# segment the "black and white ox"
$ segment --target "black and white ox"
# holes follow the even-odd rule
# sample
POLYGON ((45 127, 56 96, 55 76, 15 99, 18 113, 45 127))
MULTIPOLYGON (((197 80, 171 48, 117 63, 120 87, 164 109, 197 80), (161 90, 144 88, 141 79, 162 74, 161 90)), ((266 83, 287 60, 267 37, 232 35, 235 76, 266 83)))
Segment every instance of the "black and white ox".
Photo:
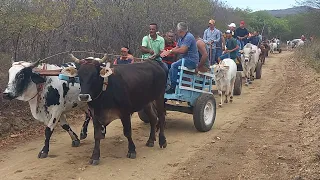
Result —
MULTIPOLYGON (((77 135, 71 129, 66 120, 66 113, 76 108, 87 110, 87 104, 77 100, 80 92, 80 83, 70 83, 64 80, 60 80, 57 75, 55 76, 42 76, 35 70, 46 70, 51 72, 55 71, 59 73, 62 68, 62 72, 69 74, 66 67, 76 67, 74 63, 68 63, 61 66, 50 64, 44 64, 38 65, 38 62, 33 63, 22 61, 19 62, 12 62, 12 66, 9 70, 9 79, 7 87, 3 93, 3 98, 10 100, 15 99, 28 102, 33 116, 37 120, 42 122, 47 126, 45 130, 45 141, 44 146, 38 155, 38 158, 46 158, 48 155, 50 138, 58 122, 62 127, 62 128, 68 132, 72 140, 72 146, 77 148, 80 144, 80 141, 77 135)), ((90 120, 90 112, 86 111, 86 119, 81 130, 80 139, 85 139, 87 136, 87 127, 90 120)))
POLYGON ((79 97, 80 100, 88 103, 90 109, 93 114, 94 133, 95 143, 94 149, 91 157, 90 164, 95 165, 99 163, 100 155, 100 140, 104 138, 100 133, 102 125, 107 125, 116 119, 120 119, 123 126, 123 132, 128 141, 128 149, 127 158, 136 158, 136 148, 132 139, 131 120, 131 115, 135 112, 142 110, 147 114, 150 120, 150 136, 145 146, 153 147, 156 140, 156 126, 160 128, 159 137, 159 144, 161 149, 167 147, 166 138, 164 132, 165 121, 164 98, 167 74, 165 69, 161 66, 160 62, 153 60, 148 60, 144 62, 114 66, 112 70, 108 62, 105 67, 101 62, 93 60, 89 61, 85 60, 80 60, 71 55, 72 59, 81 65, 77 72, 80 79, 81 91, 79 97), (157 115, 159 120, 157 125, 157 117, 152 113, 151 104, 154 100, 156 104, 157 115))

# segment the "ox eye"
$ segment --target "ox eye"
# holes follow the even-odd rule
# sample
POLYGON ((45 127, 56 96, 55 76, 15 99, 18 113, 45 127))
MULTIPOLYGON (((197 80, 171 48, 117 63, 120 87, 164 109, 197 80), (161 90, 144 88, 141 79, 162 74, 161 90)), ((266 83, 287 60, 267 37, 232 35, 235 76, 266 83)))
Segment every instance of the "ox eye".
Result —
POLYGON ((19 74, 18 77, 19 79, 23 79, 24 78, 24 74, 19 74))

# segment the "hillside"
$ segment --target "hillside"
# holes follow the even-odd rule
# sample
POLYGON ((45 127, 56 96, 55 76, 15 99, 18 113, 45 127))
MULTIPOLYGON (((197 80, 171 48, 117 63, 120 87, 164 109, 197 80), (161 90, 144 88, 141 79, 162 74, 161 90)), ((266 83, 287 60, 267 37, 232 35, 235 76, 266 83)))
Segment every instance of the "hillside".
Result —
POLYGON ((272 10, 267 10, 267 12, 268 12, 272 15, 276 17, 283 17, 288 15, 292 15, 306 12, 315 10, 317 9, 307 6, 298 6, 300 7, 286 8, 288 9, 272 10))

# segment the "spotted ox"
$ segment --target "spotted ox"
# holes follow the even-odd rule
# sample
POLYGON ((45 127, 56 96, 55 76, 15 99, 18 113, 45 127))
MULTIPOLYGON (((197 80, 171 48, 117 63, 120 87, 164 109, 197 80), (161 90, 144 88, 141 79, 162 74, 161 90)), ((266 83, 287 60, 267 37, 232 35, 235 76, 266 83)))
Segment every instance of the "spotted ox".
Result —
POLYGON ((245 85, 247 86, 254 80, 254 76, 253 75, 255 71, 259 58, 261 51, 258 47, 252 44, 249 43, 245 45, 242 51, 240 51, 241 55, 241 59, 243 68, 243 73, 244 73, 246 78, 246 82, 245 85))
POLYGON ((164 96, 166 84, 166 71, 162 67, 159 62, 152 60, 148 60, 144 62, 116 66, 112 69, 109 67, 111 63, 107 63, 106 67, 103 67, 102 61, 93 60, 89 61, 80 60, 71 55, 71 58, 76 62, 81 64, 78 70, 78 75, 80 79, 81 89, 79 97, 80 100, 88 103, 90 109, 93 113, 94 132, 95 144, 91 159, 89 163, 96 166, 99 162, 100 156, 100 140, 104 138, 100 136, 100 131, 101 125, 107 125, 116 119, 120 119, 123 126, 123 132, 128 141, 128 150, 127 157, 134 159, 136 156, 136 150, 135 145, 132 139, 131 120, 131 115, 135 112, 142 110, 147 114, 150 120, 150 136, 145 146, 153 147, 156 140, 156 126, 158 126, 160 130, 159 135, 159 144, 161 148, 165 148, 167 146, 166 139, 164 132, 165 117, 164 104, 164 96), (151 102, 155 101, 156 105, 157 114, 159 121, 152 111, 151 102))
MULTIPOLYGON (((87 110, 87 104, 78 101, 78 96, 80 92, 80 83, 70 83, 59 79, 58 76, 40 76, 35 70, 45 69, 59 72, 60 70, 70 66, 75 67, 75 63, 69 63, 60 67, 56 65, 48 64, 44 64, 38 65, 38 62, 34 63, 21 61, 19 62, 13 62, 12 66, 9 70, 9 79, 7 87, 3 93, 3 98, 10 100, 15 99, 28 102, 33 116, 37 120, 42 122, 47 126, 45 130, 45 141, 44 146, 37 156, 40 158, 46 158, 48 155, 50 138, 58 121, 63 129, 68 132, 72 140, 72 146, 76 147, 80 145, 80 141, 77 135, 71 129, 67 122, 65 113, 76 108, 87 110)), ((87 127, 90 120, 90 115, 88 110, 86 113, 86 120, 83 126, 80 137, 82 139, 86 138, 87 134, 87 127)))

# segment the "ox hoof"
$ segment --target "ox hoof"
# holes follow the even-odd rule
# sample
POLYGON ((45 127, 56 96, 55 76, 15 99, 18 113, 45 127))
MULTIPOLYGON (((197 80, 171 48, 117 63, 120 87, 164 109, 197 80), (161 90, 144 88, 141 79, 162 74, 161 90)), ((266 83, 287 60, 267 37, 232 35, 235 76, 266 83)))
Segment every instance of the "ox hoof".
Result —
POLYGON ((72 147, 79 147, 80 145, 80 140, 76 140, 72 141, 72 147))
POLYGON ((250 82, 249 80, 248 84, 252 84, 251 80, 250 82))
POLYGON ((48 153, 45 153, 44 151, 40 151, 42 152, 39 152, 38 157, 39 158, 41 159, 46 158, 48 157, 48 153))
POLYGON ((128 152, 127 157, 127 158, 134 159, 136 158, 136 152, 135 151, 133 152, 128 152))
POLYGON ((167 142, 166 142, 162 144, 159 144, 160 148, 166 148, 167 146, 167 142))
POLYGON ((249 84, 250 83, 245 83, 245 86, 248 86, 249 84))
POLYGON ((219 107, 222 107, 222 104, 219 104, 219 107))
POLYGON ((167 146, 167 142, 165 136, 161 136, 160 134, 159 139, 159 144, 160 148, 166 148, 167 146))
POLYGON ((80 140, 86 139, 87 138, 87 134, 81 133, 80 134, 80 140))
POLYGON ((148 141, 146 144, 147 147, 154 147, 154 142, 152 142, 148 141))
POLYGON ((89 162, 90 165, 98 165, 100 161, 99 159, 97 160, 93 160, 92 158, 89 162))
POLYGON ((225 100, 224 103, 228 103, 228 100, 225 100))
POLYGON ((230 96, 230 104, 231 102, 232 104, 233 100, 230 96))

